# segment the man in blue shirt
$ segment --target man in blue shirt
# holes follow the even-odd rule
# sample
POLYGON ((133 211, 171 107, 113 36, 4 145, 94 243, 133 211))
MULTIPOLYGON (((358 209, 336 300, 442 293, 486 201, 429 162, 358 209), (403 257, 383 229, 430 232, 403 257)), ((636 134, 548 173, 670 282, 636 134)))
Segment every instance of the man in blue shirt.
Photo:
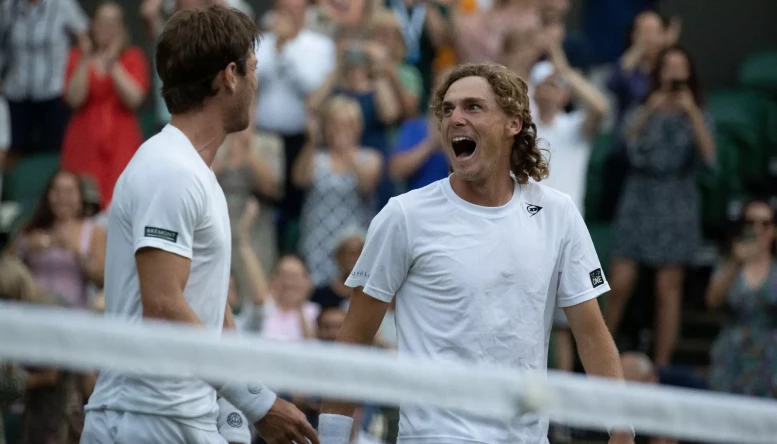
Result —
POLYGON ((392 180, 398 182, 405 182, 407 191, 420 188, 438 180, 447 177, 449 170, 448 160, 442 149, 439 132, 436 121, 432 118, 426 117, 419 117, 408 120, 401 125, 389 165, 389 174, 392 180))

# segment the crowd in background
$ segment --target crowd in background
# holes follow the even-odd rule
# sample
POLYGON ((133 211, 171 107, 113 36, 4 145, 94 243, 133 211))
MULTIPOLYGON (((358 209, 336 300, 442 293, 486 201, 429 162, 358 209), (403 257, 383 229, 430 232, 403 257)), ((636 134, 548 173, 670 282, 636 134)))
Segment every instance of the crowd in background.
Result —
MULTIPOLYGON (((777 268, 773 201, 761 195, 743 205, 730 239, 704 239, 697 172, 720 169, 715 120, 705 107, 705 93, 691 55, 680 45, 681 21, 647 10, 634 16, 624 54, 611 66, 593 66, 595 50, 584 34, 568 30, 567 17, 573 0, 357 0, 345 3, 276 0, 271 10, 255 18, 264 35, 257 49, 259 87, 250 128, 228 137, 212 166, 227 199, 234 241, 229 299, 238 328, 278 341, 333 340, 347 310, 350 290, 343 284, 359 256, 370 221, 392 196, 425 186, 450 174, 435 118, 428 111, 431 90, 448 69, 458 63, 494 61, 505 65, 526 80, 537 132, 550 157, 550 177, 543 182, 570 195, 582 213, 586 211, 589 160, 599 135, 612 133, 606 190, 612 227, 612 249, 603 257, 612 290, 602 303, 607 324, 618 339, 625 324, 625 314, 644 267, 653 268, 654 324, 649 345, 632 345, 623 359, 627 379, 712 389, 763 397, 777 397, 777 268), (687 371, 672 366, 682 323, 684 279, 706 241, 721 241, 719 259, 703 295, 710 309, 725 308, 728 315, 710 353, 710 372, 687 371)), ((140 106, 152 101, 156 130, 163 128, 170 116, 160 97, 153 53, 144 53, 128 34, 123 3, 105 0, 89 16, 75 0, 12 0, 0 2, 0 162, 6 170, 22 159, 45 153, 58 154, 60 168, 48 181, 38 204, 13 233, 0 264, 0 298, 100 311, 106 236, 105 219, 115 182, 144 138, 139 119, 140 106)), ((17 423, 10 444, 77 442, 83 406, 95 377, 0 362, 0 411, 17 423)), ((250 5, 240 0, 143 0, 139 7, 147 39, 153 41, 176 9, 226 4, 253 15, 250 5)), ((361 412, 365 443, 373 436, 390 443, 396 439, 397 409, 365 405, 361 412)), ((563 314, 556 315, 550 360, 556 368, 572 371, 579 367, 563 314)), ((375 341, 375 347, 396 348, 394 313, 390 309, 375 341)), ((289 394, 315 425, 317 401, 289 394)), ((568 431, 556 431, 556 442, 571 439, 568 431)))

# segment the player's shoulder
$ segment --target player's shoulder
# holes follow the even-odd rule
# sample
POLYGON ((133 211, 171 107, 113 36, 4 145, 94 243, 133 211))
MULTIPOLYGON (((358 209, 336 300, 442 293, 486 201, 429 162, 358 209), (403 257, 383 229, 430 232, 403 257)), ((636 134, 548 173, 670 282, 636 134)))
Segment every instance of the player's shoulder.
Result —
POLYGON ((448 201, 443 189, 443 182, 449 179, 444 178, 417 189, 411 190, 393 198, 405 213, 413 213, 434 212, 438 210, 440 205, 446 205, 448 201))
POLYGON ((544 184, 530 179, 526 184, 520 185, 521 189, 522 204, 531 215, 543 211, 543 219, 567 219, 570 209, 574 208, 575 204, 569 195, 544 184))

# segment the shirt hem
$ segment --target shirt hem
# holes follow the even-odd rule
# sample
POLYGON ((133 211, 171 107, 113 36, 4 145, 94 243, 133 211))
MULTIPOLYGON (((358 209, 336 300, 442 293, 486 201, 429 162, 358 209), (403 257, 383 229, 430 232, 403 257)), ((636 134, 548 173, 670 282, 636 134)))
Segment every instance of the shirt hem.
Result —
POLYGON ((589 300, 594 299, 610 290, 609 284, 606 282, 599 287, 592 289, 588 290, 573 297, 565 300, 557 304, 559 308, 566 308, 578 305, 589 300))
POLYGON ((134 251, 135 253, 142 248, 154 248, 178 255, 191 260, 192 256, 192 250, 179 246, 166 241, 144 238, 134 243, 134 251))
POLYGON ((351 288, 363 287, 363 292, 369 296, 373 298, 377 299, 383 302, 389 303, 393 300, 394 295, 370 285, 369 283, 359 280, 351 280, 350 278, 346 280, 345 285, 351 288))

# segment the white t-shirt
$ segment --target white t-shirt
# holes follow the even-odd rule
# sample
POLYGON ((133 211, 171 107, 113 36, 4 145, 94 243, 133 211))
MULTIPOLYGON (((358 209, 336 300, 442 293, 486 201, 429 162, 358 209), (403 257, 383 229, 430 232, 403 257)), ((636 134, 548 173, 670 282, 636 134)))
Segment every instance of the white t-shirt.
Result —
MULTIPOLYGON (((205 326, 216 334, 222 331, 227 297, 231 255, 231 235, 226 200, 215 176, 183 133, 168 124, 163 130, 140 147, 118 180, 109 214, 105 271, 105 295, 106 315, 137 323, 142 323, 142 307, 135 257, 137 250, 148 247, 159 249, 191 259, 190 274, 184 292, 185 299, 205 326)), ((218 412, 215 389, 199 378, 183 376, 172 378, 136 376, 121 372, 104 370, 100 373, 95 390, 86 409, 108 409, 172 417, 188 425, 215 431, 218 412)))
POLYGON ((571 113, 561 113, 557 114, 550 125, 543 124, 539 119, 535 118, 538 137, 547 140, 551 154, 550 163, 550 175, 542 183, 569 195, 582 214, 584 210, 584 202, 586 186, 586 177, 592 146, 583 133, 586 114, 582 109, 571 113))
MULTIPOLYGON (((454 193, 447 178, 392 199, 373 220, 369 228, 364 249, 346 284, 352 287, 362 286, 366 294, 388 303, 395 294, 398 353, 498 365, 523 370, 546 370, 549 337, 554 308, 576 305, 596 297, 609 290, 589 234, 581 216, 568 196, 538 183, 517 184, 510 203, 500 207, 482 207, 471 204, 454 193)), ((513 418, 507 421, 426 406, 401 406, 399 443, 450 444, 530 444, 547 443, 548 420, 534 415, 513 418)))

